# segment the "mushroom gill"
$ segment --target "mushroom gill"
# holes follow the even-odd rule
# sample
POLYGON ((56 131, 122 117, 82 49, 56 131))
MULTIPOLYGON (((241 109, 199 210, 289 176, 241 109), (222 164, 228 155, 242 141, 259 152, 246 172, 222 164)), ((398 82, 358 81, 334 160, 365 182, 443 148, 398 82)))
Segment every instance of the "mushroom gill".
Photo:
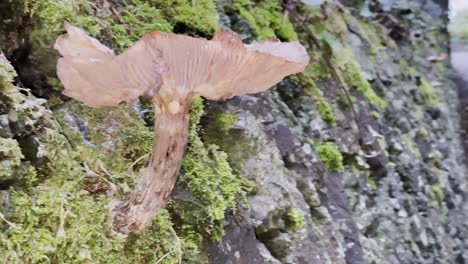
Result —
POLYGON ((152 96, 156 114, 155 131, 155 141, 149 165, 134 191, 128 198, 113 209, 113 229, 121 233, 138 232, 151 223, 157 211, 166 204, 174 186, 186 151, 188 136, 189 110, 194 97, 201 96, 213 100, 223 100, 237 95, 262 92, 279 82, 286 76, 303 71, 310 60, 304 47, 298 43, 285 43, 275 40, 244 45, 236 34, 227 30, 219 30, 211 41, 204 39, 156 31, 148 33, 139 41, 121 55, 116 56, 108 49, 80 29, 67 24, 68 33, 58 38, 55 47, 63 56, 58 63, 58 75, 65 87, 64 94, 92 106, 116 105, 122 101, 132 101, 141 95, 152 96))

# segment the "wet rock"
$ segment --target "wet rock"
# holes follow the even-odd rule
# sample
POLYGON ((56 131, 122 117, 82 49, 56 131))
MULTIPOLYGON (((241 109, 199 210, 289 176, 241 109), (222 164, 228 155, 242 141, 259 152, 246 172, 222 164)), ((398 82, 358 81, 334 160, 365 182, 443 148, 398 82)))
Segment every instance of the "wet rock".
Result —
POLYGON ((254 264, 259 263, 264 263, 260 251, 257 247, 257 237, 256 239, 254 228, 248 224, 245 220, 240 223, 230 216, 229 218, 229 224, 225 229, 225 234, 222 241, 218 243, 207 243, 207 251, 213 264, 239 264, 250 263, 254 264))

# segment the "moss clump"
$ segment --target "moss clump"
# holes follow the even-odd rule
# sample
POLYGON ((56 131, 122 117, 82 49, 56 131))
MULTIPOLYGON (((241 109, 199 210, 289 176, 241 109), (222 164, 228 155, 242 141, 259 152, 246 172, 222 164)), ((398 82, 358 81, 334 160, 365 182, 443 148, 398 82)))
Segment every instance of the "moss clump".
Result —
POLYGON ((114 175, 114 180, 121 184, 128 184, 132 186, 145 166, 145 162, 141 162, 136 164, 130 168, 130 164, 151 152, 154 134, 150 128, 146 127, 144 123, 133 108, 125 104, 120 105, 115 108, 102 108, 94 109, 86 107, 77 102, 68 102, 56 110, 54 114, 64 128, 64 132, 68 139, 72 139, 71 143, 80 148, 80 158, 86 162, 87 166, 97 171, 101 171, 106 170, 114 175), (86 123, 86 130, 81 132, 79 127, 86 123), (83 133, 85 139, 93 144, 83 144, 83 133))
POLYGON ((222 132, 227 133, 234 125, 237 119, 237 115, 234 113, 220 113, 218 114, 217 114, 215 119, 216 119, 217 128, 222 132))
MULTIPOLYGON (((140 39, 142 36, 151 31, 156 30, 168 32, 173 29, 173 24, 166 20, 161 10, 151 5, 149 1, 139 0, 131 0, 127 6, 121 10, 121 18, 122 22, 121 24, 113 23, 108 23, 110 29, 113 37, 113 41, 116 45, 117 50, 121 51, 129 47, 134 42, 140 39)), ((83 19, 78 23, 88 29, 91 34, 97 34, 106 28, 102 28, 98 31, 94 33, 91 29, 92 27, 87 26, 83 19)), ((102 17, 103 20, 109 20, 109 17, 102 17)))
POLYGON ((4 138, 0 138, 0 183, 10 181, 16 181, 26 179, 30 182, 33 182, 35 179, 36 173, 33 167, 28 164, 23 164, 21 161, 24 157, 19 146, 17 141, 13 139, 4 138))
POLYGON ((82 5, 87 3, 84 1, 66 1, 44 0, 22 0, 23 11, 27 14, 29 14, 39 21, 43 28, 33 32, 32 37, 36 37, 40 35, 40 37, 46 37, 50 34, 49 38, 56 38, 55 34, 59 33, 63 30, 63 26, 64 22, 71 18, 75 17, 76 14, 79 10, 82 5))
POLYGON ((424 128, 421 128, 417 130, 416 134, 427 142, 431 141, 430 140, 429 132, 424 128))
POLYGON ((372 88, 369 82, 364 75, 360 66, 357 62, 351 49, 349 48, 345 48, 334 56, 335 63, 338 67, 340 71, 339 73, 343 83, 344 82, 349 83, 367 99, 370 104, 376 107, 383 109, 387 108, 387 103, 382 98, 378 96, 372 88))
POLYGON ((377 185, 375 179, 374 179, 370 177, 368 179, 368 183, 369 189, 373 192, 377 191, 377 185))
POLYGON ((428 83, 426 79, 420 76, 419 80, 419 84, 417 88, 417 92, 421 98, 423 104, 427 106, 437 107, 439 105, 437 93, 432 85, 428 83))
MULTIPOLYGON (((321 20, 320 26, 330 32, 339 39, 340 42, 345 42, 348 32, 348 27, 347 22, 349 15, 342 11, 340 6, 335 4, 328 4, 320 8, 321 9, 320 13, 326 14, 326 18, 321 16, 321 20)), ((312 23, 315 24, 317 23, 312 23)))
POLYGON ((255 4, 248 0, 233 0, 233 6, 250 25, 254 31, 257 38, 267 39, 271 37, 277 37, 283 41, 293 41, 298 39, 297 35, 292 24, 283 14, 279 1, 271 0, 265 0, 255 4))
POLYGON ((374 56, 379 54, 383 46, 382 44, 382 40, 378 34, 376 27, 378 26, 370 23, 366 23, 362 21, 359 21, 358 23, 360 30, 361 37, 362 37, 367 41, 371 48, 371 52, 374 56))
MULTIPOLYGON (((304 74, 300 74, 297 79, 304 87, 304 91, 305 95, 314 97, 313 98, 315 106, 321 117, 329 126, 334 127, 336 126, 336 121, 333 109, 330 105, 325 99, 322 92, 316 85, 313 79, 309 76, 309 72, 307 69, 304 74)), ((290 78, 296 78, 295 76, 290 78)))
POLYGON ((307 87, 306 85, 305 90, 306 94, 314 96, 314 100, 316 105, 316 109, 317 109, 320 115, 325 122, 332 127, 336 127, 336 123, 335 116, 333 110, 329 104, 325 100, 321 91, 320 90, 311 79, 306 80, 307 87))
POLYGON ((309 55, 311 59, 309 59, 315 63, 310 63, 306 68, 305 72, 313 78, 313 80, 317 81, 325 79, 329 77, 330 75, 329 69, 325 60, 320 52, 314 51, 316 52, 309 53, 309 55))
POLYGON ((191 218, 194 227, 199 231, 210 234, 214 240, 220 240, 224 233, 223 224, 226 210, 235 210, 240 197, 244 195, 247 190, 249 185, 246 179, 235 174, 231 168, 227 160, 227 154, 219 150, 217 146, 212 144, 206 145, 202 140, 198 134, 198 124, 200 119, 203 114, 203 104, 201 98, 194 101, 191 113, 191 122, 189 136, 189 148, 184 160, 183 167, 183 172, 179 179, 179 183, 187 186, 192 195, 202 207, 193 209, 187 214, 192 214, 192 217, 184 216, 191 218))
POLYGON ((5 92, 7 88, 13 86, 12 83, 17 74, 16 73, 11 65, 1 53, 0 54, 0 92, 5 92))
POLYGON ((328 170, 332 172, 344 172, 343 159, 343 158, 340 151, 338 147, 335 143, 331 142, 327 142, 321 145, 320 145, 315 148, 317 154, 328 170))
MULTIPOLYGON (((241 182, 232 172, 226 161, 226 155, 213 145, 205 145, 197 135, 197 125, 192 126, 189 160, 184 169, 186 178, 184 182, 202 206, 191 204, 181 211, 167 211, 182 204, 174 201, 157 215, 152 226, 141 234, 124 239, 111 232, 110 198, 129 191, 145 168, 145 155, 150 153, 154 133, 147 127, 132 106, 124 105, 115 108, 91 109, 72 101, 56 106, 54 116, 41 105, 46 101, 22 94, 11 83, 16 74, 3 57, 0 60, 0 92, 9 98, 8 108, 17 109, 21 120, 33 126, 40 120, 40 129, 36 131, 40 147, 39 155, 48 160, 47 165, 37 169, 39 180, 25 190, 17 188, 11 201, 14 208, 8 218, 15 226, 0 222, 0 255, 7 263, 116 263, 124 259, 129 262, 140 263, 178 263, 180 258, 185 263, 207 263, 208 259, 203 250, 203 235, 210 233, 217 239, 221 238, 225 210, 235 209, 239 194, 244 192, 241 182), (191 181, 199 176, 203 179, 191 181)), ((40 74, 47 75, 49 69, 55 73, 56 53, 50 45, 62 31, 64 22, 69 19, 76 25, 82 27, 107 45, 121 51, 148 31, 156 29, 166 31, 174 29, 206 36, 216 30, 217 14, 214 2, 207 0, 197 0, 193 9, 190 0, 165 2, 145 0, 113 1, 112 6, 118 13, 118 19, 84 0, 77 1, 23 0, 22 7, 31 22, 31 32, 27 32, 33 55, 41 65, 40 74)), ((49 78, 44 78, 51 85, 56 86, 57 82, 49 78)))
MULTIPOLYGON (((35 169, 31 167, 31 173, 38 176, 38 181, 28 183, 25 188, 15 185, 12 189, 11 205, 13 209, 8 213, 8 219, 12 224, 0 221, 0 255, 6 263, 116 263, 123 259, 136 263, 149 263, 159 261, 169 264, 177 262, 181 253, 194 243, 192 237, 181 235, 180 241, 175 235, 167 212, 163 211, 156 217, 153 226, 137 237, 125 239, 111 232, 111 214, 109 210, 109 193, 114 192, 112 188, 122 188, 115 174, 128 176, 129 160, 103 160, 95 163, 101 166, 91 166, 90 160, 82 159, 83 151, 97 143, 97 135, 90 137, 89 145, 77 142, 74 150, 61 132, 60 126, 53 118, 50 112, 42 105, 45 101, 21 94, 18 88, 9 83, 3 82, 2 93, 11 99, 11 108, 18 112, 19 122, 24 122, 33 126, 41 126, 34 131, 39 148, 37 156, 47 159, 48 163, 35 169), (100 187, 91 192, 90 181, 100 187), (110 168, 105 174, 99 167, 110 168)), ((15 142, 10 139, 1 139, 2 149, 9 149, 2 154, 14 158, 16 164, 23 158, 15 142)), ((104 132, 104 127, 113 121, 104 119, 106 113, 97 111, 87 126, 99 126, 104 132), (97 119, 103 122, 99 123, 90 122, 97 119)), ((14 73, 4 58, 0 56, 0 70, 9 74, 1 79, 10 81, 14 73)), ((119 141, 120 136, 117 132, 113 138, 106 140, 107 144, 119 141)), ((105 153, 101 153, 98 157, 106 157, 105 153)), ((136 125, 135 129, 142 129, 136 125)), ((122 116, 127 115, 122 111, 122 116)), ((122 142, 129 140, 124 138, 122 142)), ((112 150, 118 153, 117 149, 112 150)))
POLYGON ((304 214, 300 209, 294 207, 292 208, 291 208, 287 214, 286 222, 287 226, 291 228, 292 231, 297 232, 302 229, 305 225, 305 221, 304 214))
POLYGON ((444 197, 444 193, 442 187, 440 183, 436 183, 432 185, 431 186, 432 197, 436 203, 438 208, 442 208, 443 204, 444 197))
POLYGON ((421 154, 419 150, 419 148, 416 142, 414 142, 414 141, 409 134, 403 134, 402 136, 403 142, 404 142, 406 147, 415 155, 420 158, 421 158, 421 154))
MULTIPOLYGON (((382 98, 377 95, 366 78, 354 55, 352 48, 348 46, 344 46, 345 41, 348 31, 347 21, 351 23, 348 14, 340 12, 336 5, 331 4, 326 6, 325 13, 328 14, 327 19, 319 26, 317 26, 312 29, 316 36, 321 41, 322 47, 333 55, 333 64, 338 70, 340 81, 344 84, 349 83, 367 99, 371 105, 382 109, 386 108, 387 104, 382 98)), ((376 53, 381 39, 376 35, 370 33, 375 33, 371 25, 355 23, 362 27, 363 37, 367 39, 371 45, 375 45, 376 53)))
POLYGON ((31 193, 17 192, 13 193, 12 202, 15 207, 15 217, 9 219, 17 225, 8 229, 3 234, 4 239, 0 245, 0 255, 9 263, 79 263, 115 263, 125 259, 133 263, 145 263, 159 261, 165 254, 169 254, 162 263, 175 263, 183 249, 177 250, 181 245, 172 229, 171 223, 166 211, 161 211, 156 218, 152 226, 137 237, 132 237, 127 240, 117 235, 112 233, 110 212, 107 207, 108 200, 105 196, 94 198, 82 190, 81 182, 69 178, 64 181, 54 177, 38 187, 31 193))
POLYGON ((211 0, 199 0, 193 1, 194 5, 192 6, 192 0, 169 0, 165 1, 153 0, 149 0, 152 4, 161 10, 167 20, 175 27, 182 25, 189 29, 210 37, 214 33, 217 28, 218 15, 215 2, 211 0))

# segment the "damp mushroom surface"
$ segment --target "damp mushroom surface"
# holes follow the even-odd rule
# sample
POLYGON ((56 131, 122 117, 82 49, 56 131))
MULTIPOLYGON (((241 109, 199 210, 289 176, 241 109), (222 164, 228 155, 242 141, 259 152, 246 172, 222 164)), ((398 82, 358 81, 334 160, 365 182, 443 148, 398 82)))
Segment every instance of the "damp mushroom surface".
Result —
POLYGON ((210 100, 225 100, 237 95, 255 93, 265 91, 289 75, 302 72, 310 61, 304 47, 298 43, 286 43, 273 39, 263 42, 245 45, 235 33, 227 30, 219 30, 211 40, 155 31, 148 33, 126 51, 118 55, 95 39, 88 36, 86 32, 70 24, 66 24, 67 33, 57 39, 54 47, 62 56, 57 63, 57 74, 65 88, 63 93, 91 107, 116 106, 122 101, 133 102, 141 96, 152 99, 155 110, 155 142, 149 164, 133 193, 113 209, 113 227, 115 231, 126 234, 139 232, 151 223, 155 215, 167 202, 174 186, 185 154, 188 138, 189 112, 193 99, 201 95, 210 100))

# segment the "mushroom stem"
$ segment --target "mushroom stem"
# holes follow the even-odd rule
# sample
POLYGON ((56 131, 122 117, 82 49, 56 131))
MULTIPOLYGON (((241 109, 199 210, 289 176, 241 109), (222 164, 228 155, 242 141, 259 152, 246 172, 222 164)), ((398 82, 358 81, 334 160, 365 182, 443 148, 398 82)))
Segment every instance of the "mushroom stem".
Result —
POLYGON ((153 151, 149 165, 134 191, 127 200, 121 203, 113 209, 113 229, 122 234, 137 233, 147 226, 151 225, 155 215, 168 201, 176 181, 183 159, 186 150, 188 138, 189 114, 190 105, 192 100, 179 100, 171 98, 169 100, 161 95, 157 95, 154 100, 156 118, 155 131, 155 141, 153 147, 153 151))

